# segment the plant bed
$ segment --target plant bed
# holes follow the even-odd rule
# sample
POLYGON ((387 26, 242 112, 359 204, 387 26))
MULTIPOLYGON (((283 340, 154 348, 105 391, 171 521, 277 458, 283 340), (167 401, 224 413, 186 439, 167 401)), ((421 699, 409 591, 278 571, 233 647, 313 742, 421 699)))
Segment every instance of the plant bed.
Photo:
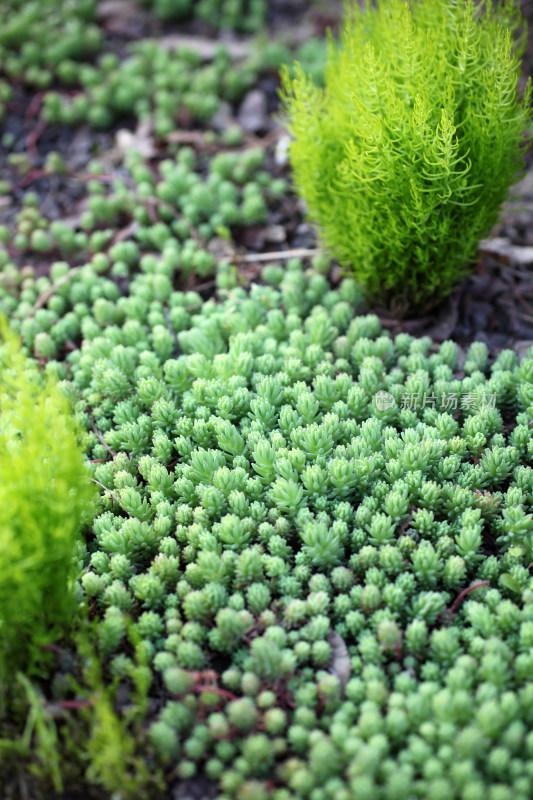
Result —
MULTIPOLYGON (((238 94, 225 96, 213 57, 190 66, 189 80, 203 80, 217 102, 204 118, 180 100, 169 131, 160 122, 165 96, 159 96, 148 116, 143 104, 122 111, 101 95, 98 103, 114 115, 103 134, 81 117, 69 127, 46 118, 46 93, 69 93, 58 74, 37 103, 24 75, 5 109, 5 132, 34 138, 4 147, 27 156, 26 162, 2 154, 4 204, 0 204, 0 306, 33 365, 68 399, 96 504, 73 547, 74 564, 68 586, 78 610, 48 642, 38 634, 13 639, 0 693, 0 779, 5 798, 219 798, 223 800, 382 800, 393 798, 527 800, 532 794, 533 661, 532 508, 533 315, 527 306, 532 285, 527 260, 529 210, 507 209, 490 241, 483 245, 477 270, 439 307, 423 319, 396 318, 365 300, 361 287, 322 251, 293 188, 279 120, 269 114, 282 51, 273 46, 254 60, 238 94), (260 125, 244 131, 243 103, 252 91, 262 93, 260 125)), ((101 48, 118 59, 105 80, 130 56, 117 25, 132 6, 118 3, 113 25, 100 16, 101 48)), ((172 20, 172 34, 218 37, 199 19, 172 20)), ((16 373, 0 344, 2 415, 16 373)), ((277 1, 271 8, 271 31, 305 5, 277 1)), ((169 32, 146 5, 136 34, 169 32)), ((17 430, 10 447, 30 436, 16 414, 8 429, 0 416, 0 435, 17 430)), ((51 459, 39 435, 31 460, 45 471, 51 459)), ((308 2, 307 19, 322 34, 324 10, 308 2)), ((12 555, 0 533, 0 571, 9 572, 12 555)), ((27 492, 41 486, 29 473, 27 492)), ((10 630, 5 600, 0 619, 10 630)), ((96 57, 85 57, 84 65, 96 70, 96 57)), ((49 506, 42 493, 43 528, 49 506)))

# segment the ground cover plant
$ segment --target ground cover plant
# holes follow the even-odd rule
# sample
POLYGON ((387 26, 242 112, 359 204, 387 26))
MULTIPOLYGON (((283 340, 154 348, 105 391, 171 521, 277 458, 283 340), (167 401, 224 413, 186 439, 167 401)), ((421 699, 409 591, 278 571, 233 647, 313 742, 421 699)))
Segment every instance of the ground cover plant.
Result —
MULTIPOLYGON (((8 669, 0 727, 0 784, 5 798, 81 795, 88 798, 180 797, 188 792, 222 800, 353 800, 528 799, 533 792, 533 585, 530 573, 533 545, 533 346, 520 359, 511 348, 495 354, 481 341, 463 349, 454 342, 389 332, 365 304, 364 289, 352 276, 337 278, 328 254, 297 244, 302 218, 298 210, 294 239, 280 239, 278 216, 296 205, 280 147, 238 129, 231 114, 226 129, 216 133, 199 117, 182 144, 167 126, 124 155, 101 153, 78 171, 53 154, 44 170, 12 171, 5 195, 13 200, 0 231, 0 307, 27 355, 16 355, 37 387, 54 384, 58 404, 69 404, 87 465, 61 463, 71 479, 89 471, 97 497, 78 544, 59 559, 79 608, 69 626, 67 605, 58 607, 66 624, 32 640, 40 670, 8 669), (59 181, 84 181, 84 196, 69 219, 50 218, 41 188, 54 168, 59 181), (265 255, 255 252, 276 241, 287 249, 265 255)), ((46 486, 48 461, 34 455, 19 470, 29 489, 46 486)), ((23 440, 8 438, 5 367, 0 392, 0 458, 23 440)), ((25 529, 45 535, 45 515, 36 503, 24 511, 25 529)), ((131 54, 109 68, 107 87, 119 86, 131 54)), ((0 569, 15 582, 12 550, 0 569)), ((10 589, 0 596, 28 618, 10 589)), ((49 424, 46 431, 53 453, 60 445, 49 424)), ((45 443, 45 432, 32 438, 31 447, 45 443)))
POLYGON ((302 70, 295 79, 285 75, 285 104, 294 138, 290 151, 296 182, 308 205, 311 218, 318 223, 324 241, 373 298, 413 313, 441 300, 476 263, 479 240, 487 235, 497 220, 501 205, 523 166, 522 138, 531 121, 529 84, 522 101, 517 94, 521 49, 512 41, 514 4, 504 4, 503 11, 490 4, 425 2, 409 4, 396 0, 363 9, 356 4, 344 23, 340 47, 331 44, 324 90, 318 89, 302 70))
POLYGON ((12 81, 22 78, 29 85, 42 89, 50 86, 60 73, 64 62, 89 60, 99 50, 102 38, 100 29, 94 24, 95 0, 55 2, 51 0, 41 2, 27 2, 15 0, 0 3, 0 14, 3 21, 0 37, 0 69, 2 76, 0 83, 0 119, 6 101, 12 96, 12 81))
POLYGON ((156 15, 164 19, 183 19, 193 15, 213 26, 248 33, 258 32, 266 22, 267 5, 265 0, 223 0, 219 3, 215 0, 200 0, 196 2, 192 0, 142 0, 143 3, 152 7, 156 15))
MULTIPOLYGON (((383 335, 375 316, 353 316, 361 298, 352 280, 333 293, 324 275, 304 273, 299 263, 269 269, 264 277, 274 285, 254 288, 250 297, 236 287, 224 303, 201 303, 197 293, 172 292, 167 306, 173 334, 165 323, 165 302, 151 300, 150 320, 141 323, 138 310, 156 277, 163 283, 166 267, 160 262, 159 272, 139 274, 127 298, 106 301, 125 315, 117 325, 89 312, 83 346, 69 355, 70 388, 88 432, 95 479, 104 487, 80 584, 101 615, 97 641, 111 673, 127 680, 136 667, 123 648, 128 616, 133 618, 156 685, 167 697, 149 731, 153 749, 185 778, 201 769, 222 782, 222 796, 368 796, 477 796, 491 788, 493 797, 505 796, 508 783, 519 796, 529 796, 529 764, 519 758, 530 721, 529 571, 533 518, 528 511, 532 488, 530 428, 531 361, 505 351, 486 375, 486 348, 474 345, 468 353, 462 381, 454 377, 458 349, 451 341, 432 354, 430 341, 383 335), (348 648, 349 667, 335 663, 340 675, 330 674, 335 630, 348 648), (276 779, 268 780, 264 770, 276 756, 276 779), (498 755, 497 773, 485 767, 495 749, 498 755), (395 399, 384 404, 375 397, 380 388, 395 399), (183 353, 176 358, 174 334, 183 353)), ((88 266, 71 280, 72 296, 88 276, 104 283, 88 266)))
MULTIPOLYGON (((323 69, 314 70, 315 55, 306 57, 310 47, 322 50, 325 43, 312 39, 294 53, 281 42, 271 43, 260 38, 251 42, 236 63, 222 41, 215 49, 214 58, 205 64, 205 57, 194 49, 194 39, 189 47, 181 45, 161 47, 156 39, 148 37, 127 44, 128 58, 104 50, 102 32, 97 23, 97 4, 92 0, 76 3, 54 1, 21 3, 10 1, 0 3, 0 15, 7 20, 0 33, 0 120, 4 115, 8 102, 13 99, 14 89, 41 89, 44 95, 35 97, 36 104, 44 103, 43 121, 72 125, 88 122, 97 129, 107 129, 122 117, 135 116, 138 121, 152 121, 157 135, 162 136, 173 131, 183 114, 190 114, 197 123, 209 121, 222 103, 238 101, 256 82, 261 71, 275 70, 294 55, 310 68, 316 80, 321 83, 323 69)), ((193 15, 225 30, 258 33, 265 22, 266 7, 263 1, 214 3, 210 0, 194 3, 170 1, 151 4, 155 13, 164 20, 187 19, 193 15)))
POLYGON ((222 100, 238 100, 253 83, 257 73, 248 66, 233 67, 231 56, 221 47, 210 65, 204 66, 201 58, 193 49, 180 49, 168 52, 160 48, 155 40, 144 40, 133 46, 132 57, 120 63, 109 53, 100 60, 98 67, 88 66, 79 71, 75 64, 71 63, 71 79, 85 87, 87 91, 77 94, 72 101, 58 93, 50 92, 45 97, 45 115, 48 121, 75 124, 86 120, 98 128, 108 129, 116 119, 133 113, 140 121, 153 120, 156 134, 164 135, 174 130, 176 117, 185 109, 196 119, 205 120, 213 116, 222 100))

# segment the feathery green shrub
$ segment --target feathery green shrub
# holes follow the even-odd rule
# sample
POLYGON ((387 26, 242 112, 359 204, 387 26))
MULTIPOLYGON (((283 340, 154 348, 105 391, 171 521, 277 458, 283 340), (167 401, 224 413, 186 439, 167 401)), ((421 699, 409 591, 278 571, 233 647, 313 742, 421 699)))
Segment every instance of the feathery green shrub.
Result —
POLYGON ((49 379, 42 379, 36 365, 25 358, 14 336, 2 321, 0 331, 0 685, 5 687, 13 669, 20 669, 30 674, 42 654, 41 647, 51 642, 65 630, 76 604, 73 582, 76 576, 75 558, 80 527, 90 512, 94 492, 84 465, 80 435, 72 419, 67 401, 49 379))
POLYGON ((339 48, 331 42, 324 90, 318 89, 300 68, 293 79, 284 68, 282 96, 294 139, 290 151, 295 181, 327 246, 373 298, 380 298, 397 310, 422 310, 448 294, 475 262, 478 242, 496 222, 499 209, 523 162, 521 141, 530 119, 531 84, 520 101, 517 90, 521 48, 512 42, 520 21, 508 1, 498 13, 489 2, 476 5, 470 0, 421 0, 409 4, 400 0, 378 0, 376 8, 351 8, 345 20, 339 48))

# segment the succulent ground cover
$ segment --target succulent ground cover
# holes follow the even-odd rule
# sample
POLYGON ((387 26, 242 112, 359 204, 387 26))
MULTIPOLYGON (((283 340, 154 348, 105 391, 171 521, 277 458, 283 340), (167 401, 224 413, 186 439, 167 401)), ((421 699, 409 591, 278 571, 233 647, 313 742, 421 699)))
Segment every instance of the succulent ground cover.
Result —
MULTIPOLYGON (((31 59, 42 58, 42 48, 24 48, 13 32, 0 53, 6 84, 3 193, 0 259, 0 306, 30 360, 15 369, 1 346, 0 440, 26 441, 23 417, 6 420, 15 374, 25 374, 26 397, 40 385, 37 368, 67 397, 80 429, 79 440, 98 499, 75 550, 73 596, 79 606, 63 637, 45 645, 38 670, 4 672, 0 706, 0 776, 5 797, 195 797, 247 800, 528 799, 533 794, 533 593, 532 342, 517 349, 509 329, 505 347, 452 335, 412 336, 408 326, 365 306, 361 289, 317 249, 290 183, 281 133, 268 114, 287 42, 254 48, 234 67, 235 42, 202 60, 191 49, 165 50, 156 41, 127 43, 131 12, 102 17, 94 3, 83 11, 99 49, 38 62, 52 77, 33 102, 31 59), (11 134, 23 130, 23 149, 11 134)), ((192 4, 156 2, 134 12, 153 35, 160 15, 179 32, 210 34, 190 13, 192 4)), ((274 25, 284 3, 224 3, 224 14, 246 6, 274 25)), ((77 15, 64 3, 63 14, 46 16, 45 29, 78 31, 77 15)), ((27 481, 41 492, 42 510, 59 507, 42 489, 43 476, 53 465, 51 444, 42 453, 43 474, 27 481)), ((0 568, 20 593, 10 561, 16 557, 0 536, 0 568)), ((9 4, 12 20, 32 29, 31 4, 9 4)), ((297 11, 320 31, 324 10, 296 2, 297 11)), ((5 621, 16 594, 0 591, 0 620, 5 621)), ((321 50, 303 50, 319 76, 321 50)), ((6 640, 6 652, 23 660, 22 645, 6 640)), ((45 426, 54 429, 54 406, 45 426)), ((20 525, 21 540, 32 528, 20 525)))

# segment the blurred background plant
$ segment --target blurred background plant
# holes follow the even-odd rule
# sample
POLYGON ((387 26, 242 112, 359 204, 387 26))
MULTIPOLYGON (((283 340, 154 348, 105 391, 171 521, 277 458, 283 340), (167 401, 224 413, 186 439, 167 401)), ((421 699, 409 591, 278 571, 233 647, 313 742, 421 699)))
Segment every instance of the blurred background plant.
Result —
POLYGON ((91 484, 83 456, 83 435, 71 414, 68 402, 49 378, 41 378, 37 365, 24 356, 16 339, 2 319, 0 354, 0 686, 5 690, 13 673, 20 669, 27 675, 31 675, 44 657, 43 648, 61 636, 69 625, 79 600, 74 583, 80 568, 76 556, 81 545, 80 532, 83 525, 90 522, 94 513, 95 487, 91 484))

